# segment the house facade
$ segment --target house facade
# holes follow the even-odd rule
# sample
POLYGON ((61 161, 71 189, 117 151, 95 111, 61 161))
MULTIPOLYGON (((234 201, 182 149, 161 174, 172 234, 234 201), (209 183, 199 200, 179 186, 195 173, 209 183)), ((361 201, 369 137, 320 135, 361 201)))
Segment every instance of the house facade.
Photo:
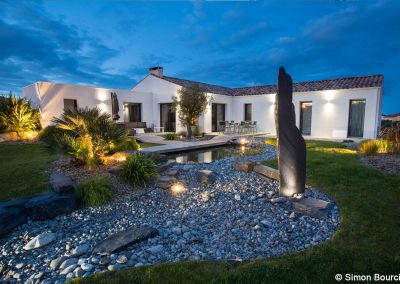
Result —
MULTIPOLYGON (((179 131, 184 129, 179 122, 177 114, 172 109, 172 97, 178 96, 178 90, 183 87, 195 83, 199 84, 208 94, 212 99, 205 112, 199 119, 199 126, 205 133, 217 132, 219 121, 255 121, 257 125, 257 131, 271 135, 275 135, 274 103, 275 104, 276 85, 270 85, 236 88, 230 88, 171 77, 163 75, 163 67, 153 67, 147 76, 138 83, 130 90, 109 89, 47 82, 37 82, 23 88, 23 94, 41 109, 43 127, 51 124, 52 118, 60 116, 65 108, 88 107, 99 106, 103 111, 111 113, 111 92, 116 93, 119 101, 119 122, 145 122, 147 127, 152 128, 163 127, 165 131, 179 131)), ((374 138, 378 135, 382 116, 383 80, 383 75, 373 75, 294 83, 293 101, 296 117, 296 124, 305 136, 312 138, 335 139, 360 138, 374 138)))

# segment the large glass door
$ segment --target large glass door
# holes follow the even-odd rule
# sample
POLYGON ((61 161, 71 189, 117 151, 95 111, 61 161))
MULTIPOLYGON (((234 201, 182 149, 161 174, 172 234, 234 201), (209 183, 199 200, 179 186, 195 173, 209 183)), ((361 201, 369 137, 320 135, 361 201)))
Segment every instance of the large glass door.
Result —
POLYGON ((129 105, 128 103, 129 115, 129 122, 141 122, 141 104, 139 103, 130 103, 129 105))
POLYGON ((301 102, 300 105, 300 130, 303 135, 311 135, 311 131, 312 113, 312 102, 301 102))
POLYGON ((164 104, 160 104, 160 126, 163 127, 165 132, 175 132, 176 130, 176 112, 172 110, 174 109, 172 107, 172 103, 162 103, 164 104))
POLYGON ((212 132, 217 132, 219 131, 218 126, 220 121, 225 121, 225 104, 212 104, 212 132))
POLYGON ((365 111, 365 107, 366 101, 364 100, 350 100, 349 116, 348 131, 348 137, 353 137, 362 138, 363 136, 364 125, 365 111))

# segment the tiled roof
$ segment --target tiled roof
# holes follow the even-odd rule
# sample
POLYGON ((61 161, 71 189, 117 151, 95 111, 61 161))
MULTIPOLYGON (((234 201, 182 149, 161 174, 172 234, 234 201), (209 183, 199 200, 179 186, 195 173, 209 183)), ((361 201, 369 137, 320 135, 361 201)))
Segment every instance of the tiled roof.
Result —
MULTIPOLYGON (((305 92, 327 90, 362 88, 375 87, 382 87, 383 83, 383 75, 371 75, 369 76, 359 76, 324 80, 320 80, 304 82, 293 83, 293 92, 305 92)), ((233 96, 255 95, 268 94, 272 94, 277 92, 277 85, 266 85, 247 87, 231 88, 188 80, 165 76, 160 77, 153 74, 151 75, 182 86, 187 86, 191 84, 198 84, 208 92, 218 94, 233 96)))

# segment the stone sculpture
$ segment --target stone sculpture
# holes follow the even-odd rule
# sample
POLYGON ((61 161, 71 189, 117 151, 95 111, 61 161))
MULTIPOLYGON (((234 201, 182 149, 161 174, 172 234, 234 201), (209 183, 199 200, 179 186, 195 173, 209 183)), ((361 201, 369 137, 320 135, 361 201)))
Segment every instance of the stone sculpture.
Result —
POLYGON ((292 80, 289 74, 287 74, 284 68, 280 66, 278 80, 278 91, 275 100, 275 119, 278 144, 278 160, 280 180, 279 192, 281 196, 287 196, 289 197, 304 192, 305 188, 306 158, 306 147, 305 142, 301 134, 300 130, 296 127, 294 106, 292 102, 293 93, 292 86, 292 80))

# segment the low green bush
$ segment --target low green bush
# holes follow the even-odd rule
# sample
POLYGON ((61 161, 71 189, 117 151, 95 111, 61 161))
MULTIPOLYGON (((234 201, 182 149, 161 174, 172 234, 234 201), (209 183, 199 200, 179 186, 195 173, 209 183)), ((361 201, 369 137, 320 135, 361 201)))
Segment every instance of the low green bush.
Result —
POLYGON ((128 138, 124 140, 116 145, 112 152, 113 153, 120 151, 129 150, 141 150, 141 147, 139 143, 138 144, 135 138, 128 138))
POLYGON ((152 179, 158 175, 157 169, 158 165, 156 161, 151 157, 142 154, 136 153, 129 157, 125 162, 122 167, 122 175, 130 182, 135 185, 140 185, 145 186, 152 179))
POLYGON ((77 199, 79 203, 84 206, 93 207, 99 206, 107 203, 111 201, 112 197, 112 188, 111 184, 108 179, 102 176, 97 176, 88 179, 80 184, 77 189, 75 193, 77 199))
POLYGON ((359 146, 360 153, 364 155, 373 155, 378 153, 379 148, 376 140, 365 140, 360 143, 359 146))
POLYGON ((176 140, 177 136, 177 134, 173 132, 169 133, 166 133, 164 136, 166 140, 176 140))
POLYGON ((193 136, 197 137, 201 137, 202 135, 202 133, 200 127, 197 125, 196 125, 193 132, 193 136))
POLYGON ((39 140, 47 144, 49 147, 54 148, 58 146, 57 137, 59 137, 63 132, 62 130, 57 128, 56 126, 51 125, 42 129, 38 134, 38 136, 39 140))

